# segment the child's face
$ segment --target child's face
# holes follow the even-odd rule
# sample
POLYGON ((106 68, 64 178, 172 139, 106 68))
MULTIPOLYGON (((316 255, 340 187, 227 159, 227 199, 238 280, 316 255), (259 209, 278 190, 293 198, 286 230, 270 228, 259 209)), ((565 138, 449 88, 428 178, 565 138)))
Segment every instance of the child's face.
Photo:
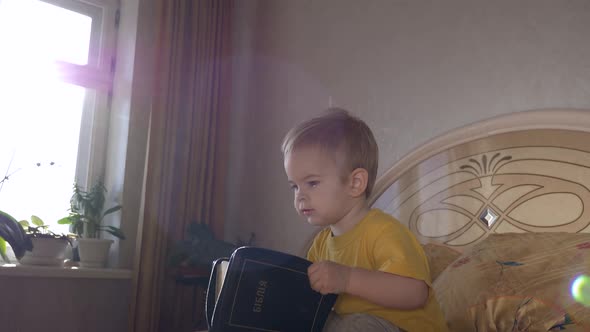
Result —
POLYGON ((284 165, 289 182, 294 194, 294 207, 300 215, 305 217, 310 224, 320 226, 335 225, 348 213, 352 206, 351 196, 348 194, 350 182, 349 176, 344 176, 343 171, 329 153, 318 147, 300 147, 285 156, 284 165))

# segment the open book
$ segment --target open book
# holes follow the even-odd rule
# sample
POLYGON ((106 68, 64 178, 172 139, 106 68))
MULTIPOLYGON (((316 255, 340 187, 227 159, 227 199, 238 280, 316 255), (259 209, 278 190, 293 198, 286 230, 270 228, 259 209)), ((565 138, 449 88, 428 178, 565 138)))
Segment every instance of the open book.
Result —
POLYGON ((230 259, 219 259, 214 262, 207 292, 206 314, 210 332, 274 331, 281 332, 320 332, 337 298, 335 294, 323 295, 311 289, 307 274, 307 269, 311 262, 299 257, 267 249, 248 247, 242 247, 235 250, 230 259))

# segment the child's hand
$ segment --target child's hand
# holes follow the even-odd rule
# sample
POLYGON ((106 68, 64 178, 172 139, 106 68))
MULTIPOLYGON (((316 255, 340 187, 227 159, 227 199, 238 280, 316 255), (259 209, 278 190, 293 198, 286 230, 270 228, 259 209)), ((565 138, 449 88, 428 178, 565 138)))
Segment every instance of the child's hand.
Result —
POLYGON ((324 295, 327 294, 338 294, 346 291, 350 277, 351 269, 350 267, 339 264, 329 261, 323 261, 315 263, 308 267, 308 272, 311 288, 324 295))

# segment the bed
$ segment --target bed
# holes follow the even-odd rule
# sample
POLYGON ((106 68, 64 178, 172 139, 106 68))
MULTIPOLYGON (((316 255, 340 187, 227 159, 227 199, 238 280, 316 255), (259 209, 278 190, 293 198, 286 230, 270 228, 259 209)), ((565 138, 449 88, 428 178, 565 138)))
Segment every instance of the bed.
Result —
POLYGON ((372 205, 392 215, 410 228, 422 244, 429 259, 434 290, 452 331, 590 331, 590 207, 590 164, 590 110, 534 110, 505 115, 459 128, 425 143, 397 162, 378 179, 371 200, 372 205))

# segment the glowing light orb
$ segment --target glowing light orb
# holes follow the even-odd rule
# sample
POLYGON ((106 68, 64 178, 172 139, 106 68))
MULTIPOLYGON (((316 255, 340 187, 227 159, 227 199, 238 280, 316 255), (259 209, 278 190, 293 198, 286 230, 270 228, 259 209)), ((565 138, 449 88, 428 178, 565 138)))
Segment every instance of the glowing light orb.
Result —
POLYGON ((582 304, 582 305, 590 307, 590 276, 584 275, 579 275, 573 282, 571 288, 571 293, 575 301, 582 304))

